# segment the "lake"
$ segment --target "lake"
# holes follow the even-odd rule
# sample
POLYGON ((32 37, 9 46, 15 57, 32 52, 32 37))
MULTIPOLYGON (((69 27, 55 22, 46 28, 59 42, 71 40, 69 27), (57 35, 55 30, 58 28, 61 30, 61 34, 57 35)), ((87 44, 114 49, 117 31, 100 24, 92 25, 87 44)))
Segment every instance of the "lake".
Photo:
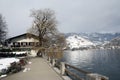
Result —
POLYGON ((109 80, 120 80, 120 49, 103 50, 99 49, 98 50, 92 49, 94 50, 84 50, 80 51, 82 50, 71 51, 69 50, 64 52, 64 55, 62 60, 81 69, 83 69, 94 73, 98 73, 106 76, 109 77, 109 80))

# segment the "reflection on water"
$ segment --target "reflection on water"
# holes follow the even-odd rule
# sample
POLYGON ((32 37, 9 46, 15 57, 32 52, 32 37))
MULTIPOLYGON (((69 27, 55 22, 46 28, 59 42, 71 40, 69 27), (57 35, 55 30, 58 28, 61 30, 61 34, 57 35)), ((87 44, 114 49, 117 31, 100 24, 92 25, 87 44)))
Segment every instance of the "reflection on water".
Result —
POLYGON ((119 78, 120 74, 120 50, 85 50, 81 51, 65 51, 64 54, 63 60, 66 62, 79 68, 93 72, 102 74, 107 76, 111 79, 109 80, 120 80, 120 76, 119 78))

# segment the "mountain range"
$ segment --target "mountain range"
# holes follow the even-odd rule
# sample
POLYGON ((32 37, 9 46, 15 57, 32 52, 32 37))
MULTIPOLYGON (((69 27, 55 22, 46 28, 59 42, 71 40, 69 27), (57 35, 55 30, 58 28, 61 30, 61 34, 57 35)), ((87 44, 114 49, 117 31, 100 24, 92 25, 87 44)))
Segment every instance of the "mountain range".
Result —
POLYGON ((78 48, 91 46, 102 45, 104 44, 107 45, 109 44, 110 45, 116 44, 117 46, 120 41, 120 33, 66 33, 65 35, 67 43, 67 46, 72 49, 73 48, 78 48))
POLYGON ((69 49, 78 49, 90 47, 95 45, 95 44, 88 40, 81 37, 77 35, 72 35, 74 36, 70 36, 66 38, 67 46, 69 49))
POLYGON ((113 39, 109 42, 105 44, 104 45, 105 49, 107 47, 108 48, 112 48, 112 49, 116 48, 120 48, 120 37, 117 37, 113 39))

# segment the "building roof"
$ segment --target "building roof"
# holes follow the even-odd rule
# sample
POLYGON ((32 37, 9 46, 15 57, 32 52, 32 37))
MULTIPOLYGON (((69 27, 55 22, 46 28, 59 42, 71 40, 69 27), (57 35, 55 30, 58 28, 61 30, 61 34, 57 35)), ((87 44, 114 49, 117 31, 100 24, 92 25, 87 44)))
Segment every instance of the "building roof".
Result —
POLYGON ((31 37, 37 39, 39 38, 35 35, 29 33, 25 33, 23 34, 9 38, 4 41, 8 41, 7 42, 12 40, 16 38, 22 37, 23 36, 31 38, 31 37))

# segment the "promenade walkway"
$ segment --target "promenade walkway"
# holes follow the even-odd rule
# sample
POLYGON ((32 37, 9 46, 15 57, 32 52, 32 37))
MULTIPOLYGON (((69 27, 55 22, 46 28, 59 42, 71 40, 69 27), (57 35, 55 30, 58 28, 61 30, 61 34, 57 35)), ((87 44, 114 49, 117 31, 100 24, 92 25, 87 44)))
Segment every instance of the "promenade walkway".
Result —
POLYGON ((3 80, 62 80, 62 78, 49 66, 45 60, 46 59, 40 58, 34 58, 30 60, 32 63, 25 66, 25 67, 29 69, 29 68, 31 69, 25 72, 22 71, 8 76, 2 79, 3 80))

